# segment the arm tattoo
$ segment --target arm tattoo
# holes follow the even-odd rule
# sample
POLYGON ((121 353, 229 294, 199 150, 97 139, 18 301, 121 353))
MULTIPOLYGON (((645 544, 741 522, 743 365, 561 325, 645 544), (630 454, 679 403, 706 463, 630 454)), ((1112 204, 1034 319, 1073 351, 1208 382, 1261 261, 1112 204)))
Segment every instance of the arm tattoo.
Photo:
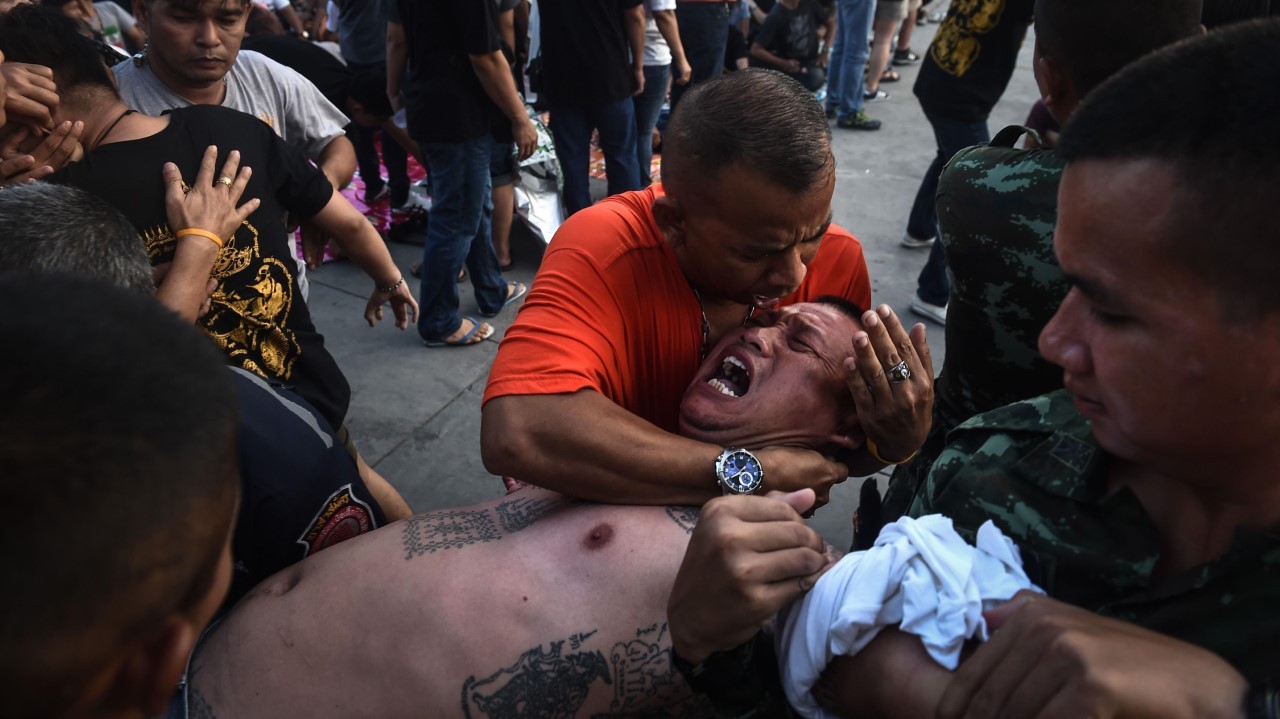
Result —
POLYGON ((474 544, 499 540, 501 536, 488 510, 472 511, 453 510, 416 515, 404 521, 403 542, 406 559, 451 548, 455 549, 474 544))
POLYGON ((597 630, 577 634, 565 639, 534 647, 523 653, 515 663, 482 679, 472 676, 463 683, 461 702, 463 713, 468 719, 571 719, 578 716, 589 695, 599 682, 612 687, 612 698, 608 712, 591 714, 591 719, 672 719, 713 715, 705 699, 694 694, 672 666, 667 625, 656 623, 636 631, 635 639, 614 644, 607 662, 603 652, 583 649, 586 641, 597 634, 597 630))
POLYGON ((691 506, 667 506, 666 511, 667 515, 682 529, 688 534, 692 534, 700 516, 700 508, 691 506))
POLYGON ((213 710, 209 702, 199 690, 192 685, 188 690, 188 719, 216 719, 216 715, 213 710))

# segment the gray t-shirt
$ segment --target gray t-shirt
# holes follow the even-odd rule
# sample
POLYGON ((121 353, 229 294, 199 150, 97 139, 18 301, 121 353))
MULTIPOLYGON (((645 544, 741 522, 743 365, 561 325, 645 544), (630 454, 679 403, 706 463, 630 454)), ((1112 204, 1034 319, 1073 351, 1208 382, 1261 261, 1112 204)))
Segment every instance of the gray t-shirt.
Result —
MULTIPOLYGON (((331 140, 343 135, 348 118, 327 100, 313 84, 295 71, 253 51, 241 50, 226 79, 227 90, 223 106, 253 115, 271 126, 284 141, 315 162, 331 140)), ((158 115, 168 110, 193 104, 163 84, 146 64, 137 68, 129 58, 113 68, 122 98, 131 109, 151 115, 158 115)))

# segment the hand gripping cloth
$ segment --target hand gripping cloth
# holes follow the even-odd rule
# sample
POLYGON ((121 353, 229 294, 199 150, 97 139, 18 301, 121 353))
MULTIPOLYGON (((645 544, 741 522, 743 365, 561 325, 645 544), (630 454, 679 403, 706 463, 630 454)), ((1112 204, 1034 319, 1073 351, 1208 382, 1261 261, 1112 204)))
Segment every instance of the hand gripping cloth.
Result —
POLYGON ((885 527, 870 550, 848 554, 823 575, 810 592, 778 615, 777 648, 782 678, 789 704, 807 719, 833 717, 820 708, 810 691, 833 656, 857 654, 885 627, 899 626, 901 630, 919 636, 931 657, 945 668, 955 670, 964 641, 975 636, 985 641, 989 635, 982 612, 1002 603, 1024 588, 1042 592, 1026 577, 1017 547, 989 520, 978 529, 976 546, 969 545, 955 532, 951 520, 939 514, 914 519, 905 517, 885 527))

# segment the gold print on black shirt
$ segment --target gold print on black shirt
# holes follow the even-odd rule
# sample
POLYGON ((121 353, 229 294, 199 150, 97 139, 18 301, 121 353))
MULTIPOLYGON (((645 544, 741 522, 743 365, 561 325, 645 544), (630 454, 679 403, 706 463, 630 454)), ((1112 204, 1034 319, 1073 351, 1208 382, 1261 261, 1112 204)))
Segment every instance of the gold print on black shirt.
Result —
MULTIPOLYGON (((274 257, 263 257, 260 250, 259 231, 246 220, 218 254, 211 275, 219 284, 211 297, 211 309, 199 322, 232 363, 266 378, 288 380, 301 350, 296 334, 286 325, 294 298, 292 268, 274 257)), ((148 229, 142 233, 144 245, 153 264, 172 260, 177 241, 167 224, 148 229)))
POLYGON ((930 53, 935 63, 944 71, 953 76, 961 77, 974 65, 981 51, 981 44, 978 36, 988 33, 998 25, 1006 0, 953 0, 949 16, 939 28, 930 49, 930 53))

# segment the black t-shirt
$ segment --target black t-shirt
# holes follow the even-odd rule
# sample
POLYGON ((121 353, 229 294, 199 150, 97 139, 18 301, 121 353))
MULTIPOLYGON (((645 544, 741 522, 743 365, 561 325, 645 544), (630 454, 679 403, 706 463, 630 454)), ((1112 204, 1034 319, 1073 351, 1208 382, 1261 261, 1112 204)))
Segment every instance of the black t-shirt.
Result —
POLYGON ((543 61, 544 93, 551 102, 577 106, 611 103, 631 96, 633 92, 630 49, 623 12, 640 4, 641 0, 540 0, 541 54, 543 61))
POLYGON ((104 199, 123 213, 139 231, 153 265, 172 261, 177 241, 166 221, 162 167, 167 160, 176 163, 186 181, 194 179, 207 146, 219 146, 218 168, 233 148, 241 152, 241 164, 254 170, 241 201, 259 197, 262 203, 220 251, 211 275, 220 283, 212 298, 212 310, 197 322, 227 356, 229 363, 294 388, 334 426, 341 426, 350 399, 350 387, 314 326, 297 285, 295 267, 283 221, 288 212, 304 220, 319 213, 334 192, 322 173, 253 116, 218 106, 197 105, 171 111, 169 125, 153 136, 103 145, 52 177, 52 181, 79 187, 104 199))
POLYGON ((818 55, 817 28, 827 22, 828 16, 815 0, 801 0, 797 8, 793 10, 780 3, 774 5, 753 40, 773 54, 785 59, 792 59, 805 63, 812 62, 818 55))
POLYGON ((332 54, 316 44, 288 35, 263 34, 244 38, 241 48, 258 52, 279 63, 296 71, 312 83, 330 103, 345 113, 348 89, 353 73, 347 66, 332 54))
POLYGON ((295 393, 274 386, 244 370, 232 369, 239 401, 238 456, 243 491, 233 542, 234 572, 230 591, 223 607, 229 607, 261 581, 317 551, 386 524, 385 515, 360 478, 354 459, 334 437, 329 425, 295 393))
POLYGON ((408 49, 410 72, 404 88, 409 133, 417 142, 464 142, 484 136, 503 115, 486 93, 471 65, 470 56, 489 54, 502 49, 493 3, 474 0, 396 0, 395 12, 404 28, 408 49))
POLYGON ((925 112, 959 122, 984 122, 1010 81, 1021 45, 1032 18, 1034 0, 976 0, 962 3, 953 2, 926 55, 913 88, 925 112))

